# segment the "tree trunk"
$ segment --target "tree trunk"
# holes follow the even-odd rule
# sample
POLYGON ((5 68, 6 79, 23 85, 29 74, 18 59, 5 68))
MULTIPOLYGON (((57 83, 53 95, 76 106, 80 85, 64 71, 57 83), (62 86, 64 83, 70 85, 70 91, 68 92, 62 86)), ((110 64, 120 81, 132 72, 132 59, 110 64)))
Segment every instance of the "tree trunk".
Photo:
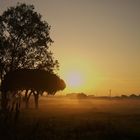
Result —
POLYGON ((38 103, 39 93, 37 92, 36 94, 35 91, 33 92, 34 94, 35 104, 35 108, 38 109, 38 103))
POLYGON ((29 92, 29 96, 28 94, 28 90, 26 90, 25 95, 25 100, 26 108, 30 107, 29 106, 29 100, 32 93, 32 91, 29 92))
POLYGON ((1 106, 2 110, 7 110, 8 100, 5 92, 1 92, 1 106))

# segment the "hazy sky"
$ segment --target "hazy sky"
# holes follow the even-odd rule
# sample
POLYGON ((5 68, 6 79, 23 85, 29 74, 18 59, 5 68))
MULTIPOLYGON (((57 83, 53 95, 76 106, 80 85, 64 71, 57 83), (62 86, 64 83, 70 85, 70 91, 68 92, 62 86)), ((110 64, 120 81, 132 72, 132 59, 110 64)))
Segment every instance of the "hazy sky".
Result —
POLYGON ((66 81, 70 75, 78 75, 81 79, 80 78, 81 84, 76 87, 69 87, 63 92, 83 92, 92 93, 98 95, 107 95, 109 90, 112 89, 112 94, 115 95, 136 93, 140 93, 140 0, 0 0, 0 13, 2 13, 7 7, 15 5, 18 2, 24 2, 33 4, 38 12, 42 14, 44 20, 46 20, 51 26, 51 36, 54 41, 52 48, 55 58, 59 59, 60 65, 60 71, 58 72, 66 81))

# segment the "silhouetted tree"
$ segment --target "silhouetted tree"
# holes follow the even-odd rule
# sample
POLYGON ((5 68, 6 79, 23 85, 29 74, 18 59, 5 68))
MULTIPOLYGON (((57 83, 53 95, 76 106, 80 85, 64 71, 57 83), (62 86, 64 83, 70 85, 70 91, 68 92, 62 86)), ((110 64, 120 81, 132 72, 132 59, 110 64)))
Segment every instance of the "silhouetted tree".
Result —
POLYGON ((82 99, 83 98, 87 98, 87 95, 83 93, 70 93, 65 96, 72 98, 77 98, 82 99))
POLYGON ((53 42, 51 38, 50 37, 50 28, 49 24, 45 21, 42 20, 42 16, 34 10, 34 6, 32 5, 27 5, 23 3, 18 3, 16 7, 11 7, 4 12, 3 13, 0 17, 0 80, 2 81, 4 77, 5 74, 10 71, 14 71, 14 70, 23 68, 38 69, 43 69, 47 71, 52 72, 58 68, 59 67, 58 62, 56 59, 55 61, 52 53, 49 49, 49 45, 53 42))
POLYGON ((62 90, 66 87, 65 82, 61 79, 55 74, 48 72, 44 70, 30 69, 20 69, 18 70, 12 71, 6 74, 3 81, 2 82, 2 92, 6 94, 4 94, 5 96, 8 91, 9 91, 14 94, 18 92, 15 92, 20 90, 23 91, 23 90, 30 91, 28 94, 28 92, 24 93, 26 94, 25 98, 27 106, 31 94, 33 93, 33 94, 35 98, 36 109, 38 106, 38 100, 39 94, 44 94, 42 93, 46 91, 49 94, 54 95, 57 91, 62 90))
POLYGON ((121 98, 127 98, 129 96, 125 95, 121 95, 121 98))
POLYGON ((58 66, 58 62, 54 60, 53 55, 52 57, 52 52, 49 51, 49 45, 53 42, 49 35, 50 33, 50 27, 47 22, 42 20, 41 15, 34 11, 34 5, 19 4, 15 7, 11 7, 3 13, 0 17, 0 64, 1 75, 6 72, 20 68, 35 68, 44 69, 48 71, 52 71, 58 66))
POLYGON ((79 98, 87 98, 87 95, 83 93, 80 93, 76 96, 79 98))
POLYGON ((128 97, 133 98, 137 98, 138 96, 134 94, 132 94, 128 97))

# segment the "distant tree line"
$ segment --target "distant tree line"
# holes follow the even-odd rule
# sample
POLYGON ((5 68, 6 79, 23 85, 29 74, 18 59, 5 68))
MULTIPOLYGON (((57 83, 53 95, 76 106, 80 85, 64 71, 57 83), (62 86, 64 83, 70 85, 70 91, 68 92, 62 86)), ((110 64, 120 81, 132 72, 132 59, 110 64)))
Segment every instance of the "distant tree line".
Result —
POLYGON ((84 93, 70 93, 65 95, 67 96, 65 97, 72 98, 80 98, 78 99, 82 98, 80 99, 85 98, 89 99, 87 98, 99 99, 140 99, 140 94, 138 95, 134 94, 128 95, 123 95, 125 94, 118 96, 111 96, 113 97, 105 96, 96 96, 92 94, 91 95, 87 95, 84 93))

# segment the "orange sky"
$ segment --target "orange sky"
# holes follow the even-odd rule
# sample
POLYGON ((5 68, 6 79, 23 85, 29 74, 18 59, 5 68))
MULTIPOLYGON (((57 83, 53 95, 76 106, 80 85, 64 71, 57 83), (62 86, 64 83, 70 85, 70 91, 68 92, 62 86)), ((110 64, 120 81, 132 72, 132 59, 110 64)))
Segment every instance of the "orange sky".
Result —
MULTIPOLYGON (((62 93, 71 92, 85 92, 89 94, 102 95, 108 95, 109 89, 112 89, 112 94, 115 95, 136 93, 140 93, 140 26, 140 1, 136 0, 24 0, 24 2, 30 3, 35 5, 36 10, 43 15, 43 19, 47 21, 51 26, 51 36, 54 41, 54 43, 51 48, 54 53, 55 58, 59 59, 60 65, 60 69, 58 73, 66 82, 71 75, 77 75, 77 77, 80 77, 79 84, 73 86, 68 84, 67 89, 62 93)), ((0 7, 0 13, 10 6, 14 5, 18 2, 16 1, 23 2, 23 0, 1 0, 0 7)))

